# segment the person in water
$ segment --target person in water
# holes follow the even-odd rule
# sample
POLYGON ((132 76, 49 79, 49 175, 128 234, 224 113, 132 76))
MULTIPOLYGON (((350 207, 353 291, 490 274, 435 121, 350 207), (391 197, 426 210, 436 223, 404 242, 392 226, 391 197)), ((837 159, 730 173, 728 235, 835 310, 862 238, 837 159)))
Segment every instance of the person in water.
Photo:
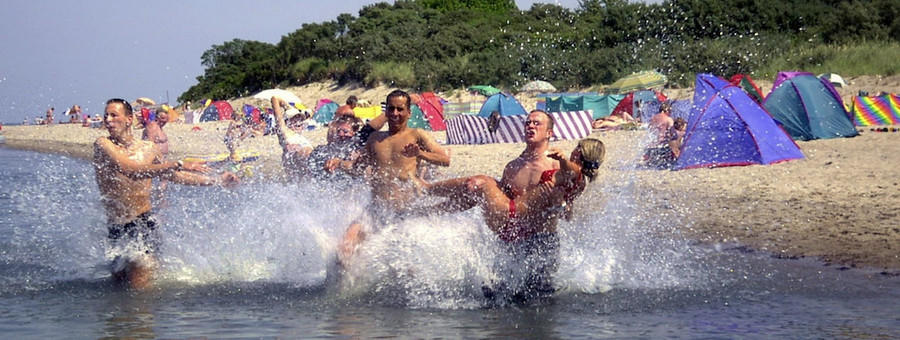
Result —
MULTIPOLYGON (((557 235, 557 221, 559 217, 570 219, 572 215, 571 206, 575 199, 580 196, 589 181, 593 181, 596 176, 596 171, 605 159, 605 146, 599 139, 582 139, 567 159, 559 149, 550 149, 546 156, 559 162, 561 168, 542 171, 539 186, 512 199, 503 191, 500 183, 489 176, 482 175, 448 180, 425 185, 429 194, 450 198, 451 205, 464 206, 474 202, 481 206, 484 219, 489 229, 495 233, 524 271, 523 285, 506 293, 506 298, 519 302, 536 297, 548 296, 554 292, 552 277, 557 267, 559 241, 557 235)), ((497 290, 505 290, 506 288, 484 286, 485 297, 493 298, 497 290)))
POLYGON ((229 186, 237 184, 238 180, 233 173, 225 172, 217 177, 203 175, 210 170, 205 164, 177 161, 164 161, 159 147, 154 142, 137 139, 131 133, 134 120, 132 108, 126 100, 116 98, 107 101, 103 121, 110 136, 98 138, 94 144, 93 165, 102 203, 106 212, 108 224, 108 240, 111 246, 110 257, 115 257, 110 270, 115 280, 129 283, 132 287, 140 289, 147 287, 151 280, 160 243, 156 222, 152 213, 151 194, 151 182, 154 177, 185 185, 222 185, 229 186))
POLYGON ((372 201, 361 221, 354 222, 348 229, 339 247, 338 260, 344 265, 365 238, 366 233, 370 233, 376 228, 395 222, 402 217, 411 213, 412 204, 418 194, 417 179, 417 164, 421 161, 441 166, 448 166, 451 158, 430 135, 423 130, 408 127, 407 122, 411 114, 411 98, 407 92, 396 90, 387 95, 385 116, 389 127, 388 131, 375 131, 368 137, 361 155, 354 163, 353 168, 359 171, 366 168, 372 169, 369 181, 372 193, 372 201))

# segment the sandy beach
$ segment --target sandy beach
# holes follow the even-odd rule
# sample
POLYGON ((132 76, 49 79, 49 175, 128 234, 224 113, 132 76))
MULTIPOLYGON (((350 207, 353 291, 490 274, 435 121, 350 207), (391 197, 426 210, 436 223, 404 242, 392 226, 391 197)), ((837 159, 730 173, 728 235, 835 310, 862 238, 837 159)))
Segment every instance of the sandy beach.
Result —
MULTIPOLYGON (((633 202, 641 213, 673 220, 678 235, 700 243, 743 247, 785 258, 816 258, 836 268, 859 268, 900 276, 900 181, 894 157, 900 146, 900 132, 873 132, 871 127, 859 127, 859 137, 797 142, 807 158, 773 165, 666 171, 636 169, 635 164, 641 154, 640 143, 646 135, 646 131, 623 131, 595 132, 592 136, 603 140, 609 150, 607 160, 599 171, 599 180, 588 189, 611 193, 633 190, 646 199, 633 202)), ((6 147, 62 154, 87 160, 92 157, 94 139, 107 135, 105 130, 63 124, 48 126, 5 126, 2 133, 7 137, 6 147)), ((440 169, 445 176, 484 174, 499 177, 504 163, 516 157, 523 148, 523 144, 447 145, 451 153, 451 167, 440 169)), ((196 124, 172 123, 166 126, 172 158, 227 152, 222 141, 228 122, 207 122, 196 124)), ((289 89, 310 102, 325 97, 340 101, 353 94, 377 104, 393 89, 381 86, 373 89, 332 84, 312 84, 289 89)), ((276 178, 282 174, 280 162, 281 151, 274 135, 246 139, 241 148, 261 152, 260 160, 255 163, 256 179, 276 178)), ((859 91, 900 93, 900 76, 848 78, 849 86, 837 89, 846 100, 859 91)), ((666 90, 671 99, 690 99, 692 89, 666 90)), ((315 144, 325 143, 325 131, 318 129, 305 134, 315 144)), ((467 100, 468 93, 458 91, 443 96, 451 100, 467 100)), ((567 151, 574 147, 576 141, 559 141, 551 145, 567 151)), ((446 141, 446 133, 436 132, 432 135, 440 142, 446 141)), ((522 98, 523 106, 534 108, 534 100, 522 98)), ((234 107, 253 99, 232 100, 234 107)), ((771 84, 760 82, 760 88, 769 88, 771 84)))
MULTIPOLYGON (((623 131, 597 132, 592 135, 603 140, 609 151, 607 160, 600 170, 599 180, 587 190, 601 190, 606 193, 634 190, 647 199, 635 202, 640 213, 658 215, 684 227, 678 228, 676 237, 685 237, 700 243, 740 246, 786 258, 817 258, 836 268, 860 268, 893 275, 900 273, 900 225, 897 210, 900 205, 900 183, 895 161, 891 161, 900 145, 900 133, 874 132, 861 128, 864 132, 859 137, 798 142, 807 158, 773 165, 666 171, 635 169, 634 163, 640 154, 639 143, 645 135, 645 131, 623 131)), ((63 154, 87 160, 92 156, 92 143, 97 137, 107 135, 104 130, 64 124, 49 126, 12 126, 3 128, 8 147, 63 154)), ((499 176, 506 161, 515 158, 523 148, 523 144, 447 145, 452 155, 451 166, 441 170, 447 176, 481 174, 499 176)), ((173 157, 226 152, 222 140, 226 124, 221 121, 194 125, 170 124, 167 128, 173 157), (193 126, 199 126, 201 131, 192 131, 193 126)), ((263 154, 257 165, 260 178, 280 174, 280 150, 274 135, 249 139, 243 146, 263 154)), ((315 144, 324 143, 324 131, 316 130, 307 134, 315 144)), ((568 151, 574 147, 575 141, 559 141, 551 145, 568 151)), ((433 133, 438 141, 446 140, 444 133, 433 133)))

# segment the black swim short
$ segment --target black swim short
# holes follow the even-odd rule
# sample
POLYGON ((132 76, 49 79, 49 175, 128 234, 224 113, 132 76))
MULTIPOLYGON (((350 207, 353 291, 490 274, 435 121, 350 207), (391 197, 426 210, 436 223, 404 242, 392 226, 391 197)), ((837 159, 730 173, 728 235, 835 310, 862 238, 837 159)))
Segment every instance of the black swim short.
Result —
POLYGON ((157 228, 157 223, 155 217, 149 212, 140 215, 130 222, 125 224, 111 225, 108 228, 108 239, 117 243, 121 242, 126 243, 136 242, 138 246, 144 247, 146 254, 152 254, 158 251, 160 244, 160 240, 157 228))

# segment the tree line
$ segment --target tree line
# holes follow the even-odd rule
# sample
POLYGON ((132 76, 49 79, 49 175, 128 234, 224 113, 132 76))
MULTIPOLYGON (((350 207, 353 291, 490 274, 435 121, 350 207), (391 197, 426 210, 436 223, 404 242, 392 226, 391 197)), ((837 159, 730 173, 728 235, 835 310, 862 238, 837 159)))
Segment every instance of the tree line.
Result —
POLYGON ((382 84, 425 91, 449 90, 479 84, 488 84, 512 90, 531 80, 545 80, 562 89, 607 84, 635 71, 654 69, 666 74, 675 85, 690 85, 696 73, 707 72, 722 75, 749 73, 799 47, 832 44, 836 45, 878 41, 900 42, 900 8, 895 0, 670 0, 657 4, 633 3, 623 0, 583 0, 575 10, 552 4, 538 4, 520 11, 512 0, 397 0, 393 5, 385 2, 363 7, 356 16, 341 13, 334 21, 307 24, 285 35, 277 45, 262 42, 237 39, 213 46, 200 57, 205 70, 196 83, 178 98, 181 102, 210 98, 223 99, 245 96, 269 88, 332 80, 344 83, 382 84))

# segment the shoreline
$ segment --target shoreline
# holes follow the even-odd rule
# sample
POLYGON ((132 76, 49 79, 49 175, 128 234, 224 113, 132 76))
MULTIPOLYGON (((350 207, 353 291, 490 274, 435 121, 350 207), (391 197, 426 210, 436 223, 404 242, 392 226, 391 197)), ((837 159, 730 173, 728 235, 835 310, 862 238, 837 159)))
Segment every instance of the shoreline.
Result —
MULTIPOLYGON (((596 132, 591 136, 602 139, 608 148, 608 158, 598 173, 598 180, 588 189, 606 193, 632 191, 645 200, 635 200, 635 211, 664 220, 673 219, 679 227, 671 229, 675 235, 664 235, 712 245, 731 245, 769 253, 778 258, 810 258, 818 260, 835 269, 856 268, 895 276, 900 275, 900 223, 896 209, 900 206, 900 180, 894 167, 892 150, 900 149, 900 133, 875 133, 865 127, 859 137, 797 142, 807 158, 778 164, 675 171, 634 169, 633 158, 641 152, 635 146, 643 136, 643 131, 596 132)), ((57 154, 90 161, 93 155, 92 144, 97 137, 107 135, 105 130, 62 125, 4 127, 6 142, 2 147, 57 154)), ((488 144, 484 145, 449 145, 452 166, 439 170, 453 177, 480 174, 499 177, 504 163, 518 156, 524 144, 488 144)), ((228 122, 210 122, 198 124, 171 124, 165 127, 171 143, 170 158, 177 159, 190 155, 223 153, 225 149, 221 139, 228 122), (191 131, 193 126, 200 126, 202 131, 191 131)), ((255 165, 263 181, 281 174, 280 149, 274 135, 245 140, 244 147, 260 152, 261 156, 255 165)), ((304 134, 316 145, 324 143, 324 131, 320 129, 304 134)), ((571 151, 577 141, 559 141, 550 145, 571 151)), ((432 134, 440 142, 446 138, 442 131, 432 134)))

